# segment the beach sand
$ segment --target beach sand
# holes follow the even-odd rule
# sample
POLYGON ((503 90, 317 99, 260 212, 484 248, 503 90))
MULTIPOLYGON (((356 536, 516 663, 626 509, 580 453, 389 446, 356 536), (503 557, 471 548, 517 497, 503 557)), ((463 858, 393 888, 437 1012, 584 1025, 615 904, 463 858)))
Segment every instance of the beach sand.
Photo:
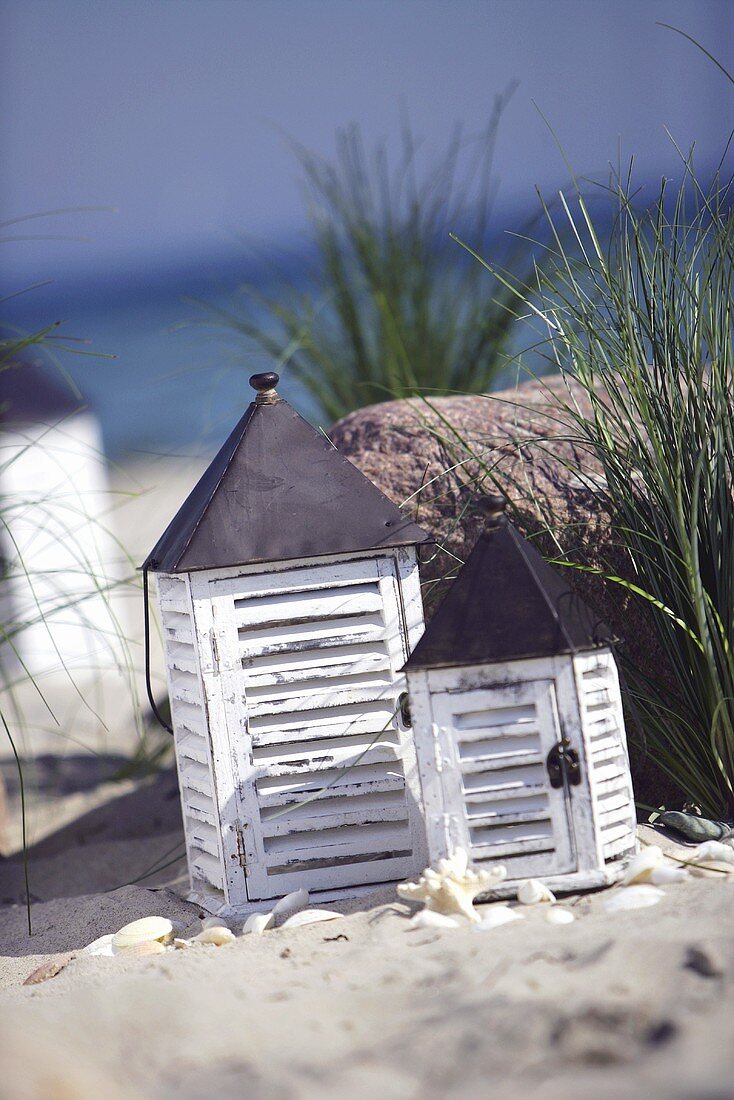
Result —
POLYGON ((184 932, 200 928, 197 911, 175 891, 185 889, 180 862, 127 886, 182 843, 174 776, 169 771, 146 783, 106 784, 87 813, 68 806, 64 828, 45 836, 31 853, 34 936, 28 937, 22 900, 22 865, 16 856, 0 866, 0 1063, 2 1100, 74 1100, 245 1098, 249 1100, 336 1100, 492 1097, 569 1098, 669 1097, 684 1100, 724 1100, 734 1096, 734 876, 672 884, 657 907, 611 915, 603 909, 608 890, 566 899, 578 919, 565 927, 547 924, 544 905, 524 908, 525 919, 490 931, 409 929, 408 908, 389 885, 343 907, 345 917, 295 930, 277 929, 218 948, 201 946, 150 958, 76 957, 56 976, 35 987, 21 984, 38 965, 82 946, 136 917, 155 913, 170 917, 184 932))

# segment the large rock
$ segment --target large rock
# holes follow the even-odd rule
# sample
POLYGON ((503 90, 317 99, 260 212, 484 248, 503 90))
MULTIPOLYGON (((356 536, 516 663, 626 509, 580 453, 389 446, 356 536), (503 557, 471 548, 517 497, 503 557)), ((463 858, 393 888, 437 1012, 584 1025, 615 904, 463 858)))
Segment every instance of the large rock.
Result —
MULTIPOLYGON (((599 466, 567 441, 554 397, 564 384, 559 378, 531 381, 497 394, 387 402, 357 410, 338 422, 330 433, 335 445, 396 503, 406 503, 416 521, 436 538, 436 547, 423 552, 422 579, 427 619, 474 545, 483 523, 475 504, 495 479, 510 499, 512 517, 523 534, 532 538, 545 557, 560 557, 631 579, 631 566, 614 532, 601 488, 603 481, 599 466)), ((626 589, 587 572, 565 568, 567 579, 620 640, 619 652, 637 668, 659 679, 668 667, 646 605, 626 589)), ((637 730, 631 752, 637 799, 649 805, 680 806, 683 796, 647 757, 642 731, 637 730)), ((581 409, 591 410, 579 386, 570 391, 581 409)))

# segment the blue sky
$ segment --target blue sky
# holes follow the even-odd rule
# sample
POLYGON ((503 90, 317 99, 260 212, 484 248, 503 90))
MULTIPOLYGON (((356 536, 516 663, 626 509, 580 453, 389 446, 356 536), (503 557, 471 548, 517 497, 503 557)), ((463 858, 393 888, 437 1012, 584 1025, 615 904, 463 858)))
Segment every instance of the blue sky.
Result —
POLYGON ((8 218, 65 206, 112 205, 117 213, 67 215, 24 227, 34 233, 84 235, 88 243, 28 242, 4 246, 3 267, 16 281, 49 277, 94 278, 99 272, 157 267, 233 251, 239 234, 265 242, 297 238, 304 224, 296 167, 286 136, 329 156, 336 129, 357 120, 368 139, 396 136, 402 109, 429 148, 442 148, 456 120, 470 132, 482 129, 495 94, 517 79, 519 87, 506 114, 497 154, 501 204, 510 211, 532 205, 534 183, 549 190, 566 179, 563 165, 533 99, 552 122, 579 171, 601 174, 621 139, 625 152, 636 152, 641 175, 652 177, 678 168, 664 125, 684 147, 696 139, 703 161, 718 153, 734 114, 734 89, 690 43, 655 24, 658 19, 682 27, 734 69, 734 10, 728 0, 290 0, 1 0, 0 5, 0 147, 3 151, 0 217, 8 218))

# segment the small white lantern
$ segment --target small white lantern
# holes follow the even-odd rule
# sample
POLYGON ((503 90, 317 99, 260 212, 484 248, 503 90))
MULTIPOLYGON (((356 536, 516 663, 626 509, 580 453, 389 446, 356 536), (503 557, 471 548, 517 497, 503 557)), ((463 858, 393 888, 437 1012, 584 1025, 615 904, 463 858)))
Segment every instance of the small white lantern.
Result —
POLYGON ((272 900, 303 887, 322 899, 359 893, 366 885, 402 879, 423 868, 426 858, 418 776, 411 734, 400 711, 406 682, 400 669, 424 628, 415 546, 428 537, 275 392, 278 376, 271 373, 251 377, 257 396, 147 559, 144 569, 156 572, 191 885, 191 899, 210 911, 234 915, 272 906, 272 900))
POLYGON ((512 894, 519 880, 536 876, 553 888, 568 891, 605 885, 617 877, 623 862, 636 848, 636 820, 616 664, 603 627, 560 577, 506 520, 504 497, 494 495, 486 500, 487 527, 406 665, 415 742, 422 787, 429 853, 432 862, 462 846, 476 865, 493 860, 507 865, 508 876, 496 895, 512 894))

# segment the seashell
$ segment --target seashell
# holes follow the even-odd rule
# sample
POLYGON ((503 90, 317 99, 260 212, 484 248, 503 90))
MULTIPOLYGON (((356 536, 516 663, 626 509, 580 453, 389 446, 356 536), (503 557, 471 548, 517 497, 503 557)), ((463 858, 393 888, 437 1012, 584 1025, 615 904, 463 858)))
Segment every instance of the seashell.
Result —
POLYGON ((22 984, 26 986, 31 985, 39 984, 55 976, 59 973, 76 957, 76 953, 68 953, 42 964, 29 974, 22 984))
POLYGON ((497 927, 525 918, 525 914, 509 907, 505 905, 495 905, 488 910, 478 923, 474 924, 473 930, 478 931, 492 930, 497 927))
POLYGON ((468 867, 468 853, 462 848, 457 848, 451 857, 439 860, 436 869, 427 868, 416 883, 402 883, 397 886, 397 895, 407 901, 424 902, 427 909, 449 915, 461 914, 476 923, 482 919, 473 906, 475 898, 488 892, 506 877, 506 867, 500 865, 475 871, 468 867))
POLYGON ((248 934, 250 933, 258 935, 262 934, 266 929, 272 926, 273 922, 273 912, 267 914, 259 913, 254 913, 249 915, 242 929, 243 934, 248 934))
POLYGON ((304 910, 309 905, 309 892, 305 889, 299 889, 281 898, 275 905, 272 911, 273 917, 283 920, 295 913, 304 910))
POLYGON ((106 934, 96 939, 82 949, 82 953, 97 956, 112 956, 114 952, 112 944, 114 934, 106 934))
POLYGON ((341 918, 343 914, 333 911, 318 909, 311 909, 298 912, 289 917, 283 924, 281 928, 292 928, 304 926, 309 924, 341 918))
POLYGON ((621 911, 648 907, 656 904, 665 896, 663 891, 654 886, 648 884, 633 885, 613 892, 611 896, 605 899, 604 907, 607 912, 614 913, 621 911))
POLYGON ((409 921, 409 928, 435 928, 442 929, 459 927, 459 922, 454 918, 442 913, 424 908, 416 913, 409 921))
POLYGON ((729 844, 714 840, 710 840, 698 846, 690 855, 691 862, 697 863, 714 861, 725 863, 734 864, 734 849, 729 844))
POLYGON ((685 868, 673 866, 667 863, 663 863, 658 866, 653 868, 647 880, 652 885, 658 886, 685 881, 689 876, 688 872, 685 868))
POLYGON ((549 923, 558 925, 569 924, 575 921, 575 914, 569 909, 553 905, 545 912, 545 920, 549 923))
POLYGON ((145 956, 166 953, 167 948, 160 940, 148 940, 130 944, 130 946, 123 948, 117 948, 115 952, 116 956, 145 956))
POLYGON ((193 937, 191 942, 212 945, 219 947, 233 942, 236 938, 233 932, 227 927, 220 925, 215 925, 204 929, 197 935, 193 937))
POLYGON ((530 905, 540 903, 552 903, 556 900, 555 896, 549 888, 539 880, 535 879, 528 879, 519 886, 517 893, 517 900, 524 905, 530 905))
POLYGON ((136 920, 125 925, 113 936, 112 945, 114 954, 121 950, 126 950, 134 944, 155 940, 165 943, 170 942, 173 938, 173 927, 171 921, 166 918, 155 916, 151 916, 136 920))
POLYGON ((656 845, 650 845, 645 847, 633 857, 627 866, 621 881, 621 885, 626 886, 649 881, 653 870, 661 865, 664 860, 662 849, 656 845))
POLYGON ((226 922, 223 918, 216 916, 209 916, 201 920, 202 930, 215 927, 219 928, 223 927, 227 928, 228 926, 226 922))
POLYGON ((191 947, 191 941, 192 940, 180 937, 175 937, 173 943, 173 947, 177 950, 185 949, 191 947))

